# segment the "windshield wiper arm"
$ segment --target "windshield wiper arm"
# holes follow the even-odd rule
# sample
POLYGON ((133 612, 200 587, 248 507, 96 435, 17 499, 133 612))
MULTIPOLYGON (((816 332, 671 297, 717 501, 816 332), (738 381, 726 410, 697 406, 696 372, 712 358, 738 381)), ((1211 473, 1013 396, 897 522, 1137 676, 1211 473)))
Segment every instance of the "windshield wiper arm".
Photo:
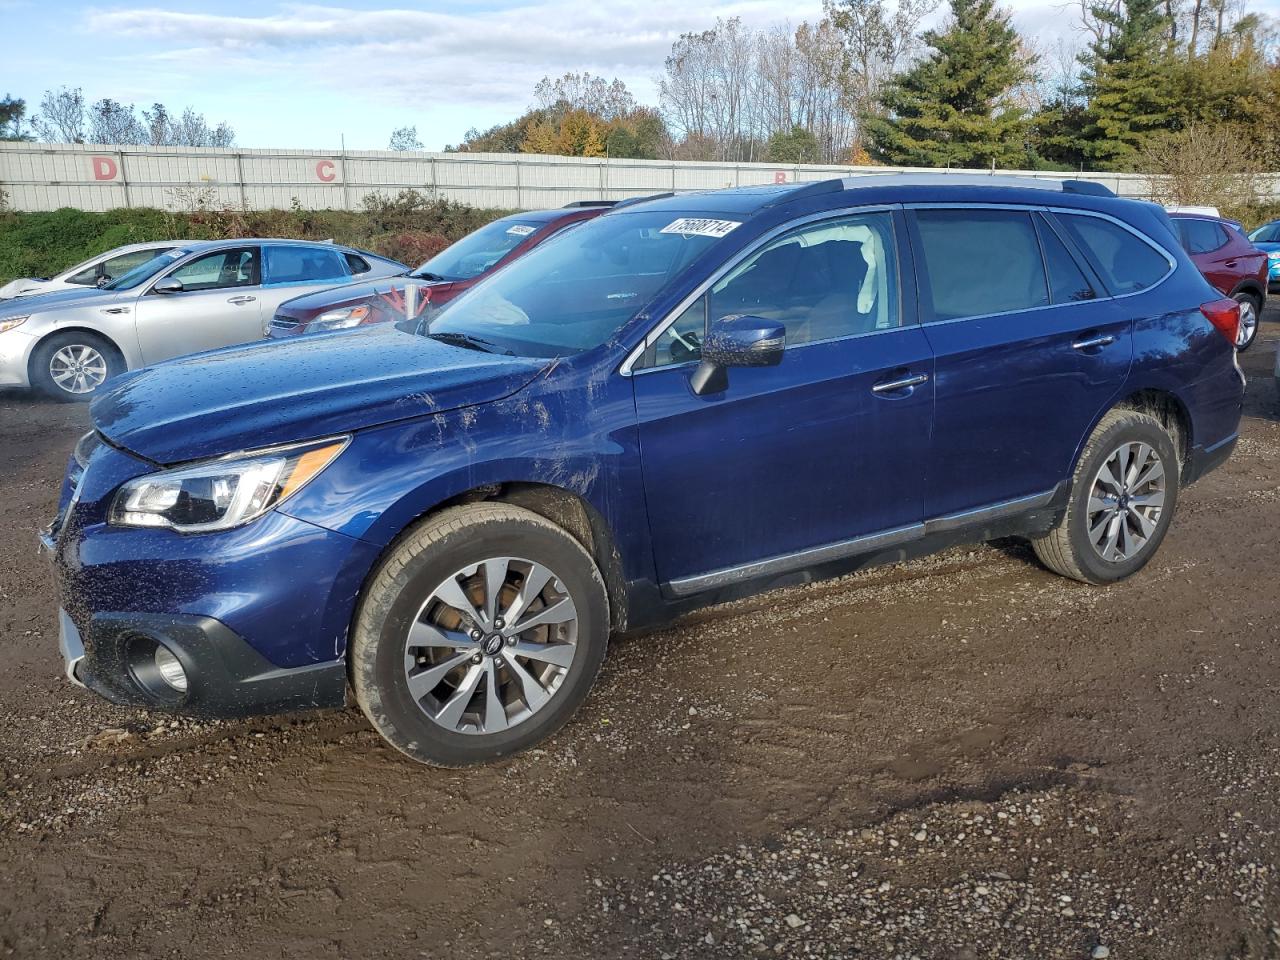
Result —
POLYGON ((414 278, 430 281, 447 281, 447 278, 439 274, 427 271, 415 272, 408 275, 414 278))
POLYGON ((458 332, 447 332, 435 332, 426 334, 427 337, 449 345, 491 353, 499 352, 494 349, 495 345, 491 342, 469 334, 458 332))

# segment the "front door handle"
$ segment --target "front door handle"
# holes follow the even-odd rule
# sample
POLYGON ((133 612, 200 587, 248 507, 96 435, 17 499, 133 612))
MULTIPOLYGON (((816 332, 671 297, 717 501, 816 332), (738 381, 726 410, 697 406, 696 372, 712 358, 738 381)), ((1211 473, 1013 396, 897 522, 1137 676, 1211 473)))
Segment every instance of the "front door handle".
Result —
POLYGON ((1075 341, 1072 344, 1073 349, 1081 351, 1091 349, 1103 347, 1113 344, 1116 338, 1111 335, 1101 335, 1075 341))
POLYGON ((233 304, 240 305, 257 301, 256 297, 250 296, 243 295, 229 298, 227 302, 233 304))
POLYGON ((898 379, 874 384, 871 389, 873 393, 879 394, 900 391, 924 384, 930 379, 926 374, 917 374, 898 379))

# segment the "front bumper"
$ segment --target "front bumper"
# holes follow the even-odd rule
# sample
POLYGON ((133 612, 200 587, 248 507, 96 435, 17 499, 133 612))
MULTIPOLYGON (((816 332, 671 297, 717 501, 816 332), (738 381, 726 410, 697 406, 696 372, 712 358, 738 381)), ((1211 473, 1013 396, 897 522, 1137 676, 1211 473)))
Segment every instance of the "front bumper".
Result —
POLYGON ((0 386, 29 387, 28 365, 31 353, 38 338, 28 334, 20 327, 0 334, 0 386))
POLYGON ((137 614, 93 613, 83 635, 66 609, 59 609, 60 643, 68 679, 116 704, 157 708, 198 716, 225 717, 342 706, 346 701, 346 671, 342 661, 286 669, 275 667, 228 627, 209 617, 137 614), (153 667, 156 645, 162 645, 180 661, 187 684, 185 692, 174 689, 159 679, 153 667))

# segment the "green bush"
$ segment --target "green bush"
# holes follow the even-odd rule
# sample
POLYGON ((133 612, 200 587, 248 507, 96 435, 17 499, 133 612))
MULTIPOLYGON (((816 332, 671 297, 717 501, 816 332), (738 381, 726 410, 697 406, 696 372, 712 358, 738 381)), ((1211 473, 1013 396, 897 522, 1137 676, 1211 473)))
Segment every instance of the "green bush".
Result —
POLYGON ((291 210, 248 211, 202 207, 182 212, 137 208, 93 213, 67 208, 51 212, 23 213, 0 210, 0 285, 20 276, 49 276, 90 257, 123 244, 152 240, 214 239, 248 237, 275 237, 322 240, 330 239, 398 259, 415 267, 421 262, 411 259, 424 251, 435 251, 510 211, 479 208, 408 190, 393 197, 371 194, 360 211, 304 210, 296 204, 291 210))

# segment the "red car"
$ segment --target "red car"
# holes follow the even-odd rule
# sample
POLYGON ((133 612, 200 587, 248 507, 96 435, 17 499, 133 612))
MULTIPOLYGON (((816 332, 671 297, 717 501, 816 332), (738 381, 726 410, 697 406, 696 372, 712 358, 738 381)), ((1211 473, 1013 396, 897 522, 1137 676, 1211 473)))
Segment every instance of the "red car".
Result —
POLYGON ((1241 351, 1248 349, 1255 339, 1268 288, 1268 260, 1265 252, 1253 246, 1243 233, 1242 225, 1234 221, 1202 214, 1171 212, 1170 216, 1177 228, 1182 245, 1198 268, 1215 288, 1241 303, 1241 312, 1236 341, 1237 349, 1241 351))
POLYGON ((526 212, 498 219, 459 240, 411 272, 397 277, 346 285, 286 301, 277 309, 269 329, 270 338, 284 338, 302 334, 339 330, 390 320, 405 319, 410 312, 416 317, 443 304, 548 239, 574 225, 596 217, 614 205, 613 201, 578 201, 560 209, 526 212), (406 291, 409 287, 416 288, 409 304, 406 291))

